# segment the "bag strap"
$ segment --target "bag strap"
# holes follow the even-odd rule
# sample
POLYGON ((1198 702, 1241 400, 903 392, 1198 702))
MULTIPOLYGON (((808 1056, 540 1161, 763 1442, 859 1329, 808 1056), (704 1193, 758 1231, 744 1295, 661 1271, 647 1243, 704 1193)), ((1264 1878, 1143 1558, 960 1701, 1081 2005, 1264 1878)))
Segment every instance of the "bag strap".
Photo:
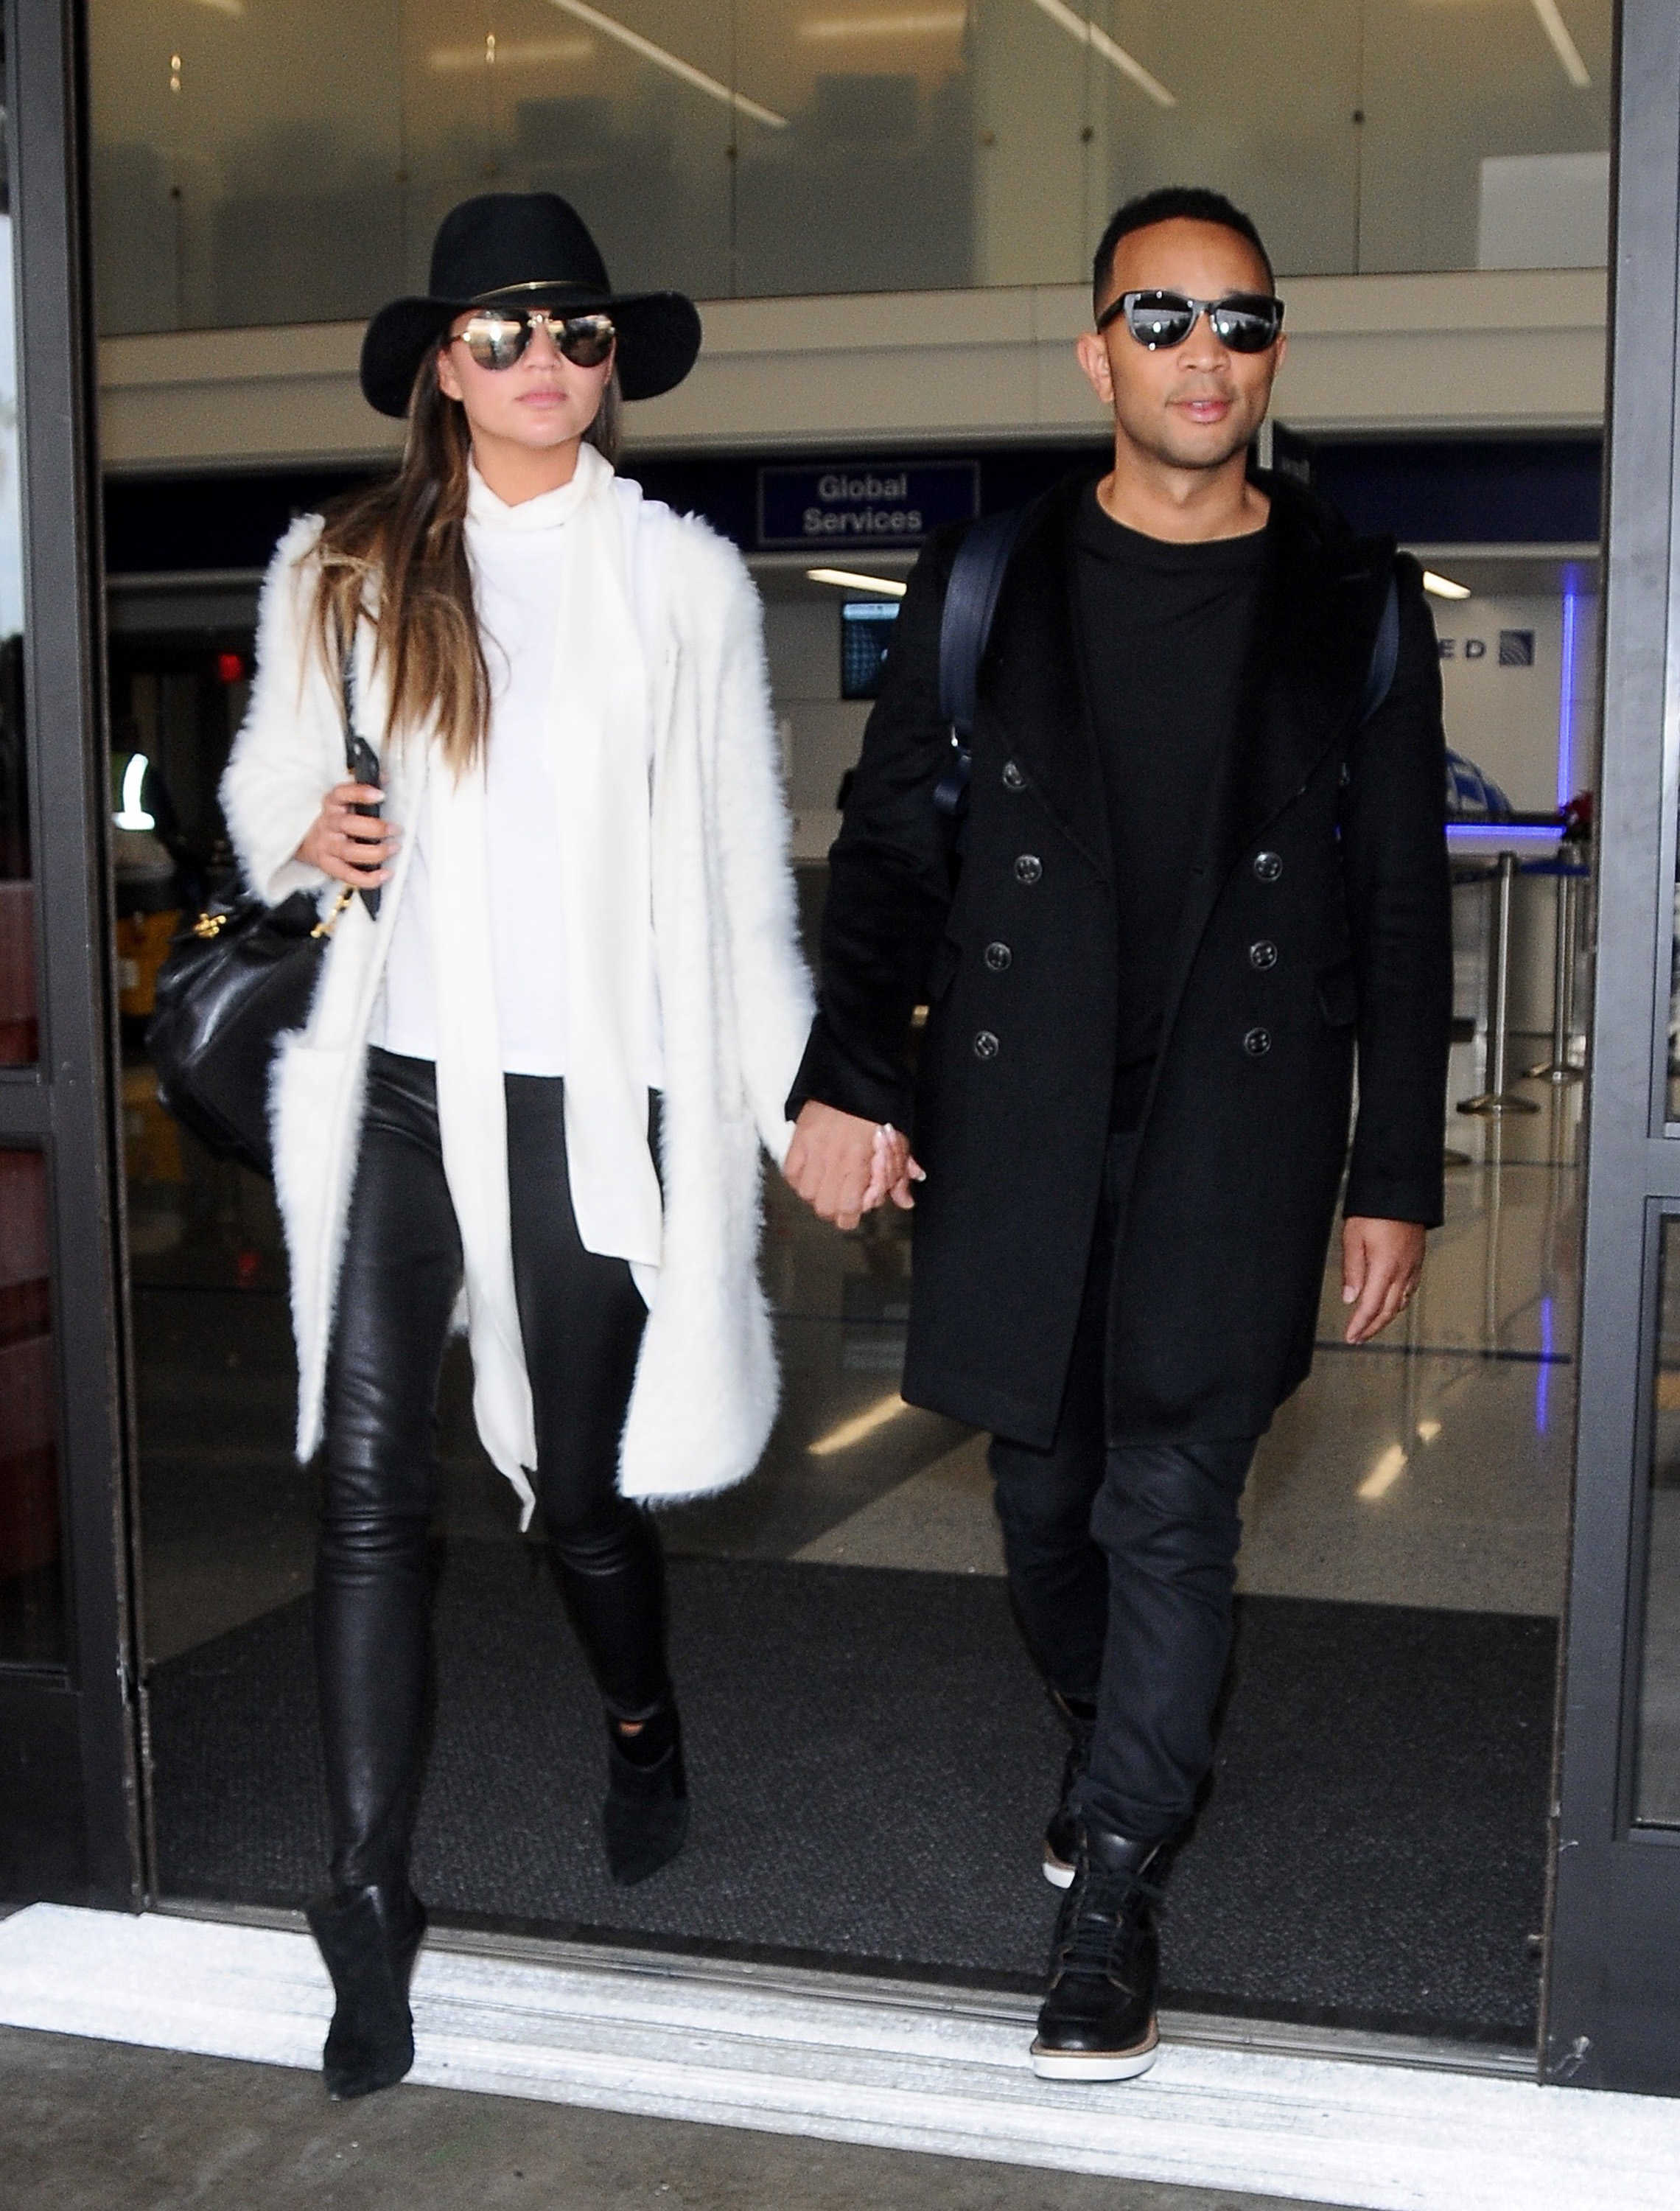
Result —
POLYGON ((1399 611, 1397 578, 1392 572, 1367 674, 1359 716, 1360 726, 1369 721, 1387 700, 1395 675, 1399 648, 1399 611))
POLYGON ((945 597, 940 638, 939 685, 940 712, 951 728, 952 760, 934 793, 938 810, 955 820, 964 810, 971 768, 970 742, 976 710, 978 674, 1008 561, 1024 516, 1018 507, 981 518, 971 527, 956 552, 945 597))

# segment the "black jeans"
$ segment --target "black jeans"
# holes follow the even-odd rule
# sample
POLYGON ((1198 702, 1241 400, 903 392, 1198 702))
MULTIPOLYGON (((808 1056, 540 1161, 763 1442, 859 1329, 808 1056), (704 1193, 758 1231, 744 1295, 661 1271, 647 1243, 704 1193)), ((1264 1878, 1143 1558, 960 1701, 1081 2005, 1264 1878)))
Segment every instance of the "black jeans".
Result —
POLYGON ((1186 1822, 1212 1760, 1212 1722, 1230 1650, 1240 1499, 1258 1439, 1108 1445, 1103 1366, 1117 1212, 1123 1201, 1127 1139, 1117 1137, 1108 1196, 1094 1245, 1057 1433, 1048 1451, 994 1438, 989 1452, 1012 1602, 1030 1653, 1052 1689, 1097 1707, 1090 1767, 1074 1797, 1079 1816, 1135 1840, 1165 1840, 1186 1822))
MULTIPOLYGON (((436 1399, 449 1323, 462 1278, 461 1240, 442 1163, 432 1064, 374 1051, 370 1057, 361 1144, 349 1215, 327 1384, 323 1509, 314 1595, 315 1639, 336 1888, 404 1878, 420 1789, 431 1673, 429 1530, 436 1496, 436 1399)), ((505 1076, 513 1263, 524 1356, 533 1390, 537 1456, 534 1485, 561 1594, 609 1712, 624 1721, 644 1718, 668 1698, 662 1556, 650 1519, 616 1492, 617 1452, 646 1314, 626 1263, 586 1252, 577 1235, 566 1168, 562 1080, 505 1076)))

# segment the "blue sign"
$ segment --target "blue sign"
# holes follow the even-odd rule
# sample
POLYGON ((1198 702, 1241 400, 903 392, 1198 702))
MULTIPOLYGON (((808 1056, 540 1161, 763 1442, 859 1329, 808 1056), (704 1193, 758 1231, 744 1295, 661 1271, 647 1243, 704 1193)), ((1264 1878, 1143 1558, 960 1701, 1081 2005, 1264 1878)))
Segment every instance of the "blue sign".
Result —
POLYGON ((763 549, 790 548, 836 556, 920 544, 932 530, 947 523, 974 518, 979 512, 979 466, 977 462, 879 464, 846 461, 818 467, 762 467, 758 471, 758 544, 763 549))

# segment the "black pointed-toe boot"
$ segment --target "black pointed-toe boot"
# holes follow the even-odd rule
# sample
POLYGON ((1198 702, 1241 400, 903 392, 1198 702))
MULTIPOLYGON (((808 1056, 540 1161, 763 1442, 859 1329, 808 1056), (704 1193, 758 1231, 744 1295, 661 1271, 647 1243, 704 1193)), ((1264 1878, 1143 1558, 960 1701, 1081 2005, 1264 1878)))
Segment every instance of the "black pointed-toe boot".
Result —
POLYGON ((1081 1834, 1074 1877, 1061 1907, 1052 1948, 1048 1990, 1042 2008, 1030 2057, 1036 2074, 1051 2079, 1107 2081, 1130 2079, 1147 2071, 1154 2062, 1157 2045, 1156 2014, 1158 1960, 1155 1915, 1160 1891, 1145 1878, 1162 1848, 1158 1843, 1139 1843, 1087 1825, 1081 1834))
POLYGON ((1057 1808, 1046 1826, 1041 1864, 1045 1880, 1058 1888, 1067 1889, 1074 1879, 1079 1843, 1079 1821, 1072 1803, 1075 1788, 1088 1768, 1096 1718, 1096 1704, 1052 1692, 1052 1703, 1069 1735, 1069 1745, 1064 1763, 1057 1808))
POLYGON ((610 1875, 620 1886, 632 1886, 658 1871, 679 1853, 687 1836, 689 1808, 679 1717, 674 1705, 667 1704, 650 1717, 635 1735, 626 1736, 610 1715, 608 1718, 608 1791, 603 1809, 603 1832, 610 1875))
POLYGON ((323 2077, 334 2100, 348 2100, 377 2092, 402 2080, 413 2066, 414 2053, 408 1987, 416 1954, 426 1925, 426 1912, 405 1881, 342 1891, 309 1908, 308 1920, 333 1982, 337 2003, 323 2048, 323 2077))

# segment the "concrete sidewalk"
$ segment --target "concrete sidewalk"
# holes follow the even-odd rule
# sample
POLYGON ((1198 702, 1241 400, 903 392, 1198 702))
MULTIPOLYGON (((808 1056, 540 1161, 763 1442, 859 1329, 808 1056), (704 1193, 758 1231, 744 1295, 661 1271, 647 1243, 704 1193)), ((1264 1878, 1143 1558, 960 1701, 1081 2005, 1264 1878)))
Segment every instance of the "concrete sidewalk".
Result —
POLYGON ((351 2106, 331 2105, 317 2077, 294 2070, 14 2029, 0 2029, 0 2201, 9 2211, 1298 2211, 1273 2199, 988 2164, 407 2085, 351 2106))

